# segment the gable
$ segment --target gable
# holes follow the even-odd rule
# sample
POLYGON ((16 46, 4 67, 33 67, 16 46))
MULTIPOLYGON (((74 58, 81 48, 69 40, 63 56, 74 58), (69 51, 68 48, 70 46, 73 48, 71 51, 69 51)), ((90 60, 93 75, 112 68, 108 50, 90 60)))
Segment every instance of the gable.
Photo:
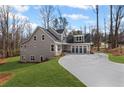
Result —
POLYGON ((37 27, 34 32, 31 36, 30 38, 29 36, 29 39, 21 43, 21 45, 22 45, 32 40, 35 35, 38 35, 35 33, 39 33, 37 34, 41 33, 42 30, 42 34, 43 32, 47 37, 48 38, 52 40, 53 41, 55 41, 53 37, 50 36, 47 32, 47 30, 43 29, 45 28, 37 27))

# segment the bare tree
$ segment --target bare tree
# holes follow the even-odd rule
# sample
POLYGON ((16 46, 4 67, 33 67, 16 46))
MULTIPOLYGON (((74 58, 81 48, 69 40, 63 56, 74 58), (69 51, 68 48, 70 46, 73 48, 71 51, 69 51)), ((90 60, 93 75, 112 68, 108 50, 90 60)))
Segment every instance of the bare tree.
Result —
POLYGON ((114 35, 113 30, 113 7, 114 6, 110 5, 110 26, 109 39, 109 48, 113 48, 113 36, 114 38, 113 33, 114 35))
POLYGON ((0 9, 1 13, 0 11, 0 26, 2 34, 2 38, 3 42, 2 45, 3 43, 3 55, 4 57, 8 56, 9 46, 8 47, 9 41, 9 33, 8 35, 9 31, 9 19, 10 7, 8 6, 1 6, 0 9))
POLYGON ((115 33, 114 38, 114 47, 113 45, 114 48, 118 47, 118 35, 121 22, 124 17, 124 6, 122 5, 116 5, 118 6, 114 6, 114 10, 113 14, 114 20, 114 29, 115 33))
POLYGON ((104 25, 105 37, 105 48, 106 50, 107 39, 106 28, 106 21, 104 17, 104 25))
POLYGON ((19 53, 19 49, 21 41, 21 39, 25 26, 25 25, 27 21, 27 19, 21 18, 20 18, 15 14, 13 13, 12 15, 12 7, 8 6, 6 6, 2 5, 4 6, 0 6, 0 12, 1 10, 0 15, 0 25, 2 40, 2 51, 3 57, 13 56, 17 49, 18 49, 18 53, 19 53), (10 13, 11 15, 12 18, 10 20, 10 13))
POLYGON ((32 34, 32 26, 30 22, 27 24, 26 23, 26 28, 25 26, 27 33, 27 38, 29 38, 32 34))
POLYGON ((43 5, 45 6, 41 6, 40 9, 40 15, 42 22, 42 23, 44 27, 45 29, 46 27, 46 29, 50 27, 50 22, 52 22, 54 18, 54 7, 50 5, 43 5))
POLYGON ((96 5, 96 15, 97 27, 97 51, 101 50, 100 49, 100 41, 99 28, 99 7, 100 6, 96 5))

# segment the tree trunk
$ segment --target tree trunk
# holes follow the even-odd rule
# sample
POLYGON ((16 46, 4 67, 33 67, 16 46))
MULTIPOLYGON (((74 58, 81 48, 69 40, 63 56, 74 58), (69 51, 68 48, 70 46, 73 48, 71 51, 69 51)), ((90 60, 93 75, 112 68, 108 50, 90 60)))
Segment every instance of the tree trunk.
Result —
POLYGON ((96 7, 96 12, 97 24, 97 51, 100 51, 100 43, 99 45, 100 41, 99 30, 99 8, 97 4, 96 7))

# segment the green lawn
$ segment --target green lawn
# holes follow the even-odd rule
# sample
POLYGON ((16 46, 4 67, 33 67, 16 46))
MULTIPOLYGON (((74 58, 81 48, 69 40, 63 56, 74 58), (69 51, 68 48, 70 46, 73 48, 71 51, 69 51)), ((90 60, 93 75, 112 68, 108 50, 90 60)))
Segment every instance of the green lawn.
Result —
POLYGON ((67 71, 62 67, 59 65, 58 60, 60 58, 54 58, 46 62, 37 64, 29 63, 27 64, 19 63, 19 57, 11 57, 6 59, 7 63, 3 65, 0 65, 0 73, 6 73, 10 72, 13 73, 13 77, 7 82, 3 85, 1 86, 8 86, 12 87, 13 86, 18 87, 19 85, 19 87, 23 86, 24 87, 34 87, 32 86, 41 87, 39 86, 44 87, 61 87, 59 86, 64 87, 81 87, 86 86, 83 84, 76 78, 67 71))
POLYGON ((124 63, 124 56, 115 56, 111 54, 109 54, 109 59, 114 62, 120 63, 124 63))

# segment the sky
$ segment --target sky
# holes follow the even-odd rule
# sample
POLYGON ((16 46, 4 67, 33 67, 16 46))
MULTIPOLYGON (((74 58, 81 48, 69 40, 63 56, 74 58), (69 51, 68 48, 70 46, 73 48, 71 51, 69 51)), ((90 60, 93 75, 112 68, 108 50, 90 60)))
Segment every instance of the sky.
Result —
MULTIPOLYGON (((73 29, 78 29, 82 28, 83 30, 84 26, 86 26, 88 30, 89 26, 96 26, 96 15, 95 6, 90 6, 80 5, 76 6, 78 5, 60 5, 58 6, 54 5, 55 8, 59 8, 60 12, 61 10, 61 15, 64 17, 66 17, 68 22, 69 22, 68 27, 68 29, 72 28, 73 29)), ((30 5, 26 6, 14 6, 13 5, 15 13, 21 17, 26 18, 32 23, 33 27, 34 30, 37 26, 42 26, 42 20, 39 15, 40 14, 39 11, 39 6, 33 5, 30 5)), ((102 30, 104 26, 104 18, 105 18, 107 22, 109 19, 109 6, 105 5, 99 5, 99 24, 102 30)), ((55 10, 54 12, 55 16, 59 16, 58 12, 55 10)))

